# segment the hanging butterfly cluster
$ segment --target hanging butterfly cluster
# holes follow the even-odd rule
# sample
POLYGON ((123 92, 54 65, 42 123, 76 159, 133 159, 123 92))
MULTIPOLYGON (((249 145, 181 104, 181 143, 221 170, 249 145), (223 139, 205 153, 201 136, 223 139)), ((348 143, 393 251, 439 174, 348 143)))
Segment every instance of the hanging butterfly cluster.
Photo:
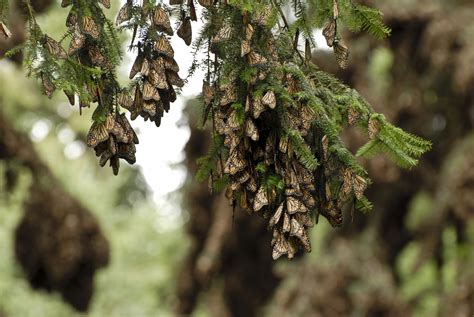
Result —
MULTIPOLYGON (((174 32, 171 26, 170 17, 164 5, 151 6, 145 1, 142 6, 134 6, 128 1, 120 10, 116 21, 117 26, 134 18, 132 12, 137 12, 138 16, 133 22, 136 32, 139 27, 142 34, 137 44, 138 53, 129 76, 131 80, 140 74, 135 82, 134 95, 133 99, 123 91, 119 100, 119 105, 130 111, 132 120, 140 116, 155 123, 156 126, 160 126, 164 112, 169 112, 170 104, 176 100, 176 93, 174 87, 181 87, 185 84, 178 74, 179 66, 174 58, 174 51, 167 36, 172 36, 174 32), (137 22, 141 19, 146 21, 141 29, 137 22)), ((185 36, 185 42, 189 45, 192 39, 190 18, 182 11, 182 24, 178 30, 178 35, 185 36)), ((171 1, 171 4, 176 4, 176 1, 171 1)), ((196 15, 193 7, 191 11, 196 15)))
MULTIPOLYGON (((103 12, 97 7, 97 3, 90 3, 89 10, 85 10, 72 0, 63 0, 60 6, 65 7, 72 6, 66 20, 66 25, 72 35, 67 55, 63 52, 61 46, 53 40, 45 35, 44 42, 51 53, 59 58, 67 58, 68 55, 81 64, 90 67, 95 67, 106 70, 110 70, 114 67, 105 56, 99 37, 104 35, 103 22, 99 19, 97 14, 92 15, 92 11, 103 12)), ((98 102, 99 104, 112 101, 107 97, 115 93, 109 87, 110 83, 104 83, 104 78, 88 78, 84 81, 84 85, 88 93, 90 98, 79 96, 79 109, 90 106, 90 102, 98 102)), ((64 90, 70 102, 72 106, 75 104, 74 92, 64 90)), ((110 0, 98 0, 106 8, 110 8, 110 0)), ((109 105, 101 105, 105 108, 109 105)))
POLYGON ((342 41, 339 37, 337 29, 339 16, 339 10, 337 0, 333 0, 333 18, 331 21, 327 22, 323 29, 323 34, 326 40, 328 46, 333 48, 337 61, 340 67, 344 69, 348 67, 349 52, 348 48, 342 41))
MULTIPOLYGON (((285 255, 291 259, 300 248, 308 252, 311 248, 306 228, 313 226, 313 211, 317 210, 335 226, 342 225, 342 207, 353 190, 353 186, 346 188, 347 195, 331 195, 329 182, 325 182, 325 177, 315 177, 325 173, 334 177, 338 169, 330 167, 328 149, 329 140, 312 126, 315 116, 310 107, 296 97, 303 90, 302 83, 290 72, 275 72, 279 69, 296 67, 297 66, 280 58, 275 48, 275 38, 267 24, 273 12, 268 5, 259 10, 243 15, 242 31, 234 29, 224 20, 223 24, 211 39, 211 48, 218 56, 226 59, 234 53, 225 50, 226 56, 220 56, 218 45, 222 43, 237 42, 241 43, 237 54, 244 62, 241 71, 248 67, 257 70, 249 81, 243 81, 238 71, 212 83, 205 81, 203 85, 203 98, 206 105, 211 108, 215 132, 222 136, 227 154, 222 157, 222 166, 219 171, 220 176, 228 179, 227 196, 230 200, 244 208, 261 215, 269 220, 269 226, 273 231, 273 259, 285 255), (316 170, 316 164, 306 163, 300 160, 299 153, 301 145, 314 153, 319 151, 323 164, 316 170), (283 96, 293 98, 290 103, 283 96), (259 34, 259 38, 255 38, 255 34, 259 34), (299 144, 296 139, 304 144, 299 144)), ((361 176, 353 176, 362 183, 355 185, 362 193, 367 183, 361 176)), ((347 167, 347 178, 354 173, 347 167)), ((212 182, 216 175, 211 175, 212 182)))
MULTIPOLYGON (((61 6, 66 7, 72 4, 66 23, 72 36, 67 55, 56 41, 46 35, 43 42, 50 53, 59 58, 65 58, 70 57, 82 65, 101 69, 103 75, 90 76, 83 81, 88 93, 85 98, 79 95, 79 108, 89 107, 89 103, 97 101, 96 117, 89 131, 87 138, 88 147, 94 148, 96 154, 99 158, 100 167, 109 162, 114 174, 118 175, 120 164, 120 159, 125 159, 129 164, 134 164, 136 160, 135 155, 136 151, 135 144, 138 144, 138 138, 124 114, 120 114, 115 106, 119 86, 114 77, 110 75, 114 68, 113 63, 107 58, 100 41, 101 37, 108 35, 103 24, 105 18, 95 2, 88 5, 87 9, 76 7, 76 3, 70 0, 62 0, 61 6)), ((75 105, 75 97, 73 92, 64 90, 71 104, 75 105)), ((98 0, 106 8, 110 8, 110 0, 98 0)))
POLYGON ((94 122, 88 135, 87 142, 88 146, 94 148, 97 156, 100 157, 99 165, 104 167, 108 160, 109 161, 115 175, 117 175, 119 171, 120 163, 119 159, 124 159, 130 164, 134 164, 136 160, 135 154, 136 152, 135 144, 139 143, 137 136, 124 114, 117 115, 110 113, 107 117, 106 121, 102 123, 98 122, 94 122))

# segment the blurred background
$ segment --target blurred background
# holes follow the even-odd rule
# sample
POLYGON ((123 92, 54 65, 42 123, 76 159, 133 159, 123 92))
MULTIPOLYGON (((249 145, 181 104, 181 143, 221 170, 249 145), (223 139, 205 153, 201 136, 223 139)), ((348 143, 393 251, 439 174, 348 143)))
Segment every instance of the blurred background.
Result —
MULTIPOLYGON (((132 124, 139 130, 138 162, 134 167, 123 166, 118 177, 114 177, 109 169, 102 169, 85 142, 92 110, 85 109, 82 117, 60 92, 50 100, 41 94, 38 81, 27 79, 21 67, 21 55, 0 60, 0 317, 59 316, 393 316, 474 316, 474 2, 470 0, 383 0, 379 1, 359 1, 380 8, 393 33, 386 41, 377 41, 363 34, 346 34, 351 53, 350 68, 340 71, 331 52, 321 47, 314 51, 314 62, 360 92, 376 109, 401 128, 433 141, 433 150, 423 157, 418 167, 404 172, 382 156, 364 163, 374 181, 368 195, 376 208, 367 215, 346 213, 343 228, 332 229, 324 219, 312 229, 313 252, 292 260, 271 261, 270 235, 263 220, 237 209, 233 220, 232 209, 222 195, 208 193, 207 185, 195 181, 196 159, 207 153, 209 143, 208 132, 199 128, 196 96, 202 86, 199 72, 188 84, 159 129, 138 120, 132 124)), ((68 11, 52 0, 32 0, 40 26, 56 39, 60 37, 68 11)), ((10 25, 14 36, 8 41, 0 40, 0 56, 25 40, 25 23, 19 1, 14 0, 10 25)), ((179 41, 173 42, 183 78, 191 60, 191 50, 179 41)), ((355 131, 344 132, 344 139, 354 152, 365 139, 355 131)), ((124 56, 123 73, 124 82, 134 54, 130 51, 124 56)), ((107 14, 113 19, 121 4, 116 0, 107 14)), ((128 42, 128 35, 123 34, 124 47, 128 42)))

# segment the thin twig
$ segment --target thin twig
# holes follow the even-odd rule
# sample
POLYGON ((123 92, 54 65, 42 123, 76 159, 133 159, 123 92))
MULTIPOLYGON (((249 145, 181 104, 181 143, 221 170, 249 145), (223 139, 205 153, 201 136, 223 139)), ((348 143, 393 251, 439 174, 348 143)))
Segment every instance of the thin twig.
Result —
MULTIPOLYGON (((277 8, 278 11, 281 17, 286 29, 289 31, 290 29, 288 21, 287 21, 286 17, 281 9, 281 8, 279 5, 275 4, 274 0, 271 0, 272 5, 277 8)), ((301 54, 297 48, 294 48, 294 50, 297 54, 301 60, 302 64, 306 63, 305 59, 301 54)))

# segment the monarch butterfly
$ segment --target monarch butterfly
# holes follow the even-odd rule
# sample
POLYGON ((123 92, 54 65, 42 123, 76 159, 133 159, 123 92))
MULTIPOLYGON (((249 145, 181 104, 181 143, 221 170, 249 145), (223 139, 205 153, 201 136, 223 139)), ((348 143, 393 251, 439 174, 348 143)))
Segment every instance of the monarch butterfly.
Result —
POLYGON ((155 9, 153 16, 153 22, 158 29, 163 32, 171 36, 174 33, 172 27, 171 28, 169 16, 165 9, 160 6, 155 9))
POLYGON ((204 101, 207 105, 211 103, 213 98, 214 98, 214 90, 207 81, 203 81, 202 92, 204 101))
POLYGON ((291 246, 290 242, 288 242, 282 233, 275 229, 274 232, 274 236, 272 242, 273 248, 272 253, 272 257, 275 261, 276 260, 282 256, 282 255, 287 254, 289 258, 293 258, 295 251, 293 247, 291 246))
POLYGON ((224 173, 232 175, 234 175, 241 171, 243 171, 247 164, 243 158, 240 150, 236 149, 232 151, 224 167, 224 173))
POLYGON ((233 191, 237 191, 241 186, 243 184, 250 178, 250 176, 248 172, 244 171, 244 172, 238 174, 234 179, 230 186, 232 190, 233 191))
POLYGON ((106 61, 100 50, 97 46, 91 46, 88 52, 90 58, 93 63, 93 64, 98 65, 100 66, 105 64, 106 61))
POLYGON ((117 148, 117 143, 114 136, 110 136, 107 142, 108 152, 109 150, 111 154, 114 155, 116 154, 118 149, 117 148))
POLYGON ((360 115, 358 111, 353 107, 349 107, 348 112, 348 122, 351 126, 352 125, 359 119, 360 115))
POLYGON ((290 232, 290 236, 298 238, 303 246, 305 250, 305 251, 310 252, 311 249, 309 240, 305 229, 296 219, 292 218, 291 220, 290 227, 291 227, 290 232))
POLYGON ((131 111, 131 119, 134 120, 138 117, 142 110, 143 104, 143 99, 141 90, 138 84, 137 84, 135 88, 135 95, 131 111))
POLYGON ((209 7, 209 6, 213 5, 213 0, 198 0, 198 2, 201 6, 205 7, 209 7))
POLYGON ((136 157, 135 152, 136 154, 136 148, 134 144, 118 144, 118 151, 117 156, 120 158, 124 159, 130 164, 134 164, 136 161, 136 157))
MULTIPOLYGON (((100 155, 99 165, 102 167, 104 167, 109 159, 110 159, 115 155, 108 149, 106 149, 99 152, 102 153, 98 155, 100 155)), ((96 153, 97 156, 98 153, 96 153)))
POLYGON ((141 71, 145 58, 143 54, 141 53, 139 53, 136 58, 132 66, 129 76, 130 79, 132 79, 141 71))
POLYGON ((255 196, 253 204, 253 211, 257 212, 265 206, 269 204, 267 189, 262 186, 261 186, 255 196))
POLYGON ((258 53, 254 52, 251 52, 247 54, 248 61, 251 66, 260 66, 267 63, 267 59, 265 57, 258 53))
POLYGON ((73 92, 66 90, 64 90, 65 95, 66 95, 71 106, 73 106, 75 103, 75 96, 73 92))
POLYGON ((344 69, 348 67, 349 50, 347 46, 341 42, 340 41, 336 41, 335 40, 333 49, 336 56, 337 61, 340 67, 344 69))
POLYGON ((116 24, 117 26, 125 22, 130 20, 132 16, 130 13, 130 5, 127 0, 127 3, 122 6, 119 11, 116 20, 116 24))
POLYGON ((110 166, 112 167, 114 175, 117 176, 119 172, 120 166, 120 161, 118 157, 117 156, 113 156, 110 160, 110 166))
POLYGON ((163 57, 159 57, 157 58, 152 60, 150 64, 151 68, 157 72, 160 73, 164 73, 165 71, 165 64, 164 59, 163 57))
MULTIPOLYGON (((305 205, 310 209, 314 208, 316 205, 316 201, 312 195, 308 191, 304 190, 306 191, 303 191, 303 198, 302 198, 305 205)), ((304 215, 300 213, 296 215, 304 215)), ((312 218, 307 217, 310 219, 312 218)), ((306 213, 305 215, 307 215, 306 213)))
POLYGON ((104 123, 102 123, 94 122, 91 127, 88 133, 87 138, 87 145, 90 147, 94 148, 99 144, 109 139, 109 134, 106 128, 104 123))
POLYGON ((212 39, 212 43, 216 44, 222 42, 222 41, 230 39, 232 32, 232 26, 228 24, 224 24, 218 31, 214 37, 212 39))
POLYGON ((281 203, 269 221, 269 227, 274 227, 279 221, 280 220, 283 213, 284 205, 285 204, 281 203))
POLYGON ((141 115, 147 119, 149 118, 147 117, 152 117, 156 115, 156 109, 155 102, 152 100, 148 100, 150 101, 144 101, 143 106, 143 110, 141 115))
POLYGON ((177 63, 174 58, 166 57, 168 56, 163 56, 162 61, 163 59, 164 67, 167 69, 176 72, 176 73, 179 72, 180 69, 178 64, 177 63))
POLYGON ((95 22, 92 17, 88 16, 83 16, 82 19, 82 28, 83 32, 89 35, 93 38, 98 38, 99 34, 99 30, 95 22))
POLYGON ((110 5, 110 0, 99 0, 99 1, 105 8, 110 9, 111 3, 110 5))
POLYGON ((247 25, 246 23, 245 32, 245 38, 248 42, 249 41, 252 39, 254 33, 254 29, 252 25, 249 22, 247 25))
POLYGON ((193 21, 197 21, 197 16, 195 7, 194 2, 194 0, 188 0, 188 4, 190 15, 190 19, 193 21))
POLYGON ((370 118, 368 122, 368 134, 370 139, 373 139, 377 137, 377 136, 380 132, 380 122, 376 119, 370 118))
POLYGON ((247 40, 243 40, 241 43, 241 57, 242 57, 248 54, 251 50, 251 46, 249 41, 247 40))
POLYGON ((253 15, 251 20, 252 20, 253 23, 263 26, 266 26, 268 22, 268 20, 272 13, 272 10, 270 6, 265 6, 264 8, 259 10, 253 15))
POLYGON ((325 207, 321 209, 321 214, 326 217, 332 226, 336 227, 341 225, 343 221, 343 217, 342 210, 336 207, 333 201, 329 199, 329 201, 325 207))
POLYGON ((260 99, 261 98, 258 98, 253 100, 253 109, 252 107, 253 113, 253 117, 256 119, 258 119, 262 113, 266 110, 264 105, 262 103, 260 99))
POLYGON ((224 129, 224 134, 227 134, 224 141, 224 145, 228 148, 229 148, 229 151, 233 151, 240 143, 240 138, 235 132, 230 129, 229 124, 226 124, 223 129, 224 129))
POLYGON ((116 119, 118 123, 122 126, 126 133, 130 135, 131 142, 132 140, 134 144, 138 144, 139 142, 138 136, 136 134, 130 123, 126 117, 125 114, 120 114, 116 119))
POLYGON ((262 103, 267 106, 268 106, 272 109, 274 109, 276 106, 276 97, 274 92, 270 90, 263 96, 262 101, 262 103))
POLYGON ((106 121, 105 126, 109 134, 110 134, 116 137, 116 138, 119 142, 128 143, 132 140, 130 140, 130 135, 125 133, 125 131, 121 125, 117 122, 115 116, 111 113, 110 113, 106 121))
POLYGON ((358 175, 355 175, 355 177, 353 177, 353 187, 354 193, 357 199, 362 199, 365 189, 366 191, 367 185, 367 181, 362 177, 358 175))
POLYGON ((285 212, 283 218, 282 231, 286 233, 288 233, 291 229, 290 219, 289 215, 285 212))
POLYGON ((238 175, 237 176, 235 179, 237 183, 242 184, 248 181, 250 177, 250 174, 246 171, 244 171, 238 175))
POLYGON ((254 122, 250 119, 248 119, 246 123, 246 129, 245 131, 247 136, 253 140, 255 142, 259 140, 259 132, 254 122))
POLYGON ((62 0, 61 3, 61 7, 64 8, 72 4, 72 0, 62 0))
POLYGON ((223 134, 227 133, 228 129, 228 127, 223 119, 216 116, 216 117, 214 120, 214 125, 216 130, 219 134, 223 134))
POLYGON ((294 167, 297 173, 297 178, 299 183, 308 187, 308 188, 314 186, 314 177, 312 173, 310 171, 299 164, 295 164, 294 167))
POLYGON ((151 70, 149 76, 149 80, 152 84, 160 89, 168 89, 169 87, 166 77, 165 72, 159 72, 155 70, 151 70))
POLYGON ((77 22, 77 15, 71 10, 68 15, 66 19, 66 26, 69 28, 74 28, 76 26, 77 22))
POLYGON ((117 103, 119 106, 128 110, 130 110, 132 109, 133 101, 129 94, 127 92, 123 91, 117 94, 116 99, 117 103))
POLYGON ((155 124, 157 128, 158 127, 161 125, 161 119, 163 116, 163 107, 161 103, 160 106, 156 108, 157 112, 155 116, 151 118, 151 122, 152 120, 155 124))
POLYGON ((234 130, 238 130, 240 127, 239 121, 238 118, 237 111, 235 110, 233 110, 229 116, 227 122, 227 124, 232 131, 234 130))
POLYGON ((75 52, 79 49, 82 48, 85 43, 85 38, 84 33, 83 35, 77 26, 74 29, 73 35, 71 40, 69 48, 68 53, 71 54, 75 52))
POLYGON ((142 66, 140 70, 140 73, 144 76, 148 76, 150 71, 150 64, 147 58, 146 57, 143 61, 142 66))
POLYGON ((174 51, 168 39, 164 36, 159 36, 158 40, 156 42, 154 47, 157 52, 165 55, 172 58, 174 57, 174 51))
POLYGON ((183 21, 177 32, 178 36, 184 40, 185 44, 189 46, 192 42, 192 28, 191 24, 190 19, 189 17, 185 17, 183 21))
POLYGON ((305 59, 306 61, 310 61, 312 57, 312 53, 310 41, 307 39, 306 38, 305 45, 305 59))
POLYGON ((353 186, 353 176, 352 172, 350 168, 346 168, 344 171, 343 178, 343 183, 341 187, 341 192, 343 196, 345 196, 349 194, 352 190, 353 186))
POLYGON ((336 20, 332 20, 328 22, 327 22, 323 29, 323 34, 329 47, 333 47, 334 43, 336 40, 336 36, 337 36, 336 32, 337 24, 336 20))
POLYGON ((176 72, 170 71, 168 70, 164 73, 166 73, 166 76, 169 83, 175 86, 179 87, 183 87, 184 83, 184 82, 179 76, 176 72))
POLYGON ((302 107, 302 109, 300 113, 300 125, 302 130, 306 133, 309 129, 311 126, 312 121, 313 123, 313 118, 314 116, 312 111, 311 108, 307 107, 302 107))
POLYGON ((247 183, 246 186, 246 190, 247 188, 250 192, 255 193, 257 190, 258 189, 256 180, 252 177, 251 177, 247 183))
POLYGON ((301 213, 305 213, 309 211, 308 210, 307 208, 301 201, 294 197, 290 196, 289 195, 286 199, 286 204, 287 210, 290 215, 292 215, 299 212, 301 213))
POLYGON ((225 88, 224 92, 220 99, 220 105, 224 106, 234 102, 238 99, 237 90, 236 86, 230 85, 229 86, 225 88))
POLYGON ((67 58, 67 55, 65 51, 57 41, 47 35, 44 35, 43 40, 43 44, 46 48, 50 54, 58 58, 63 58, 63 59, 67 58))
POLYGON ((148 81, 145 81, 145 82, 143 86, 143 100, 147 101, 152 99, 158 101, 161 99, 159 94, 155 87, 148 81))
POLYGON ((327 135, 324 135, 321 140, 321 143, 323 152, 323 156, 324 160, 327 160, 328 158, 329 152, 328 154, 329 148, 329 141, 327 135))
POLYGON ((301 224, 306 227, 310 227, 314 226, 314 224, 309 213, 298 213, 293 216, 300 224, 301 224))
POLYGON ((41 75, 42 83, 44 90, 45 94, 49 97, 47 98, 51 98, 56 88, 51 79, 42 72, 41 75))
POLYGON ((287 75, 286 78, 287 89, 289 94, 293 94, 299 91, 298 83, 293 76, 289 75, 287 75))

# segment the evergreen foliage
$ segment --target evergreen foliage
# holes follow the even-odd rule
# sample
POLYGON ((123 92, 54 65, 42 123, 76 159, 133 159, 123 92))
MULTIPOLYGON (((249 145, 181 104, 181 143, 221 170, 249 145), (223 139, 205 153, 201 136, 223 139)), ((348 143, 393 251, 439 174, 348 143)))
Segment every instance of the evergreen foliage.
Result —
MULTIPOLYGON (((369 157, 384 152, 402 167, 415 167, 420 156, 430 148, 430 143, 391 125, 357 93, 311 63, 311 50, 314 45, 313 32, 315 28, 321 28, 341 67, 348 66, 349 48, 342 40, 340 31, 344 26, 353 31, 365 31, 380 39, 388 36, 391 30, 383 24, 381 12, 348 0, 269 0, 261 1, 231 0, 225 1, 197 0, 205 9, 203 15, 205 25, 193 43, 194 57, 201 51, 208 57, 201 61, 195 59, 189 74, 202 67, 207 70, 202 92, 204 124, 210 123, 214 142, 209 154, 199 160, 201 168, 197 176, 201 181, 209 177, 215 188, 226 187, 226 195, 232 202, 269 219, 269 226, 274 230, 273 255, 275 259, 284 254, 291 258, 300 249, 311 251, 305 228, 312 226, 312 216, 324 215, 334 227, 342 224, 342 208, 349 203, 362 212, 366 212, 373 207, 363 194, 370 181, 367 173, 339 137, 347 126, 355 125, 367 133, 370 141, 356 152, 358 156, 369 157), (305 46, 305 52, 299 51, 301 38, 305 46)), ((138 53, 130 75, 131 82, 128 87, 119 87, 114 71, 120 62, 121 54, 117 39, 117 29, 105 16, 100 5, 95 1, 63 0, 62 7, 73 4, 67 23, 69 29, 58 43, 44 34, 36 22, 29 2, 29 40, 23 48, 26 56, 25 64, 30 74, 41 79, 46 93, 50 95, 57 89, 63 90, 74 105, 74 95, 79 96, 79 108, 97 103, 87 143, 95 149, 103 166, 108 160, 117 174, 120 159, 135 162, 135 145, 139 142, 120 108, 129 109, 133 120, 140 116, 159 125, 162 117, 176 98, 174 86, 181 87, 184 83, 177 74, 179 67, 167 36, 175 35, 168 16, 176 14, 180 23, 177 33, 187 44, 191 43, 192 34, 191 21, 197 20, 194 1, 171 0, 169 5, 144 1, 141 6, 129 1, 120 9, 117 20, 118 29, 131 31, 133 35, 130 47, 138 53), (66 39, 72 39, 67 54, 61 45, 66 39)), ((101 2, 106 8, 110 5, 107 0, 101 2)))

